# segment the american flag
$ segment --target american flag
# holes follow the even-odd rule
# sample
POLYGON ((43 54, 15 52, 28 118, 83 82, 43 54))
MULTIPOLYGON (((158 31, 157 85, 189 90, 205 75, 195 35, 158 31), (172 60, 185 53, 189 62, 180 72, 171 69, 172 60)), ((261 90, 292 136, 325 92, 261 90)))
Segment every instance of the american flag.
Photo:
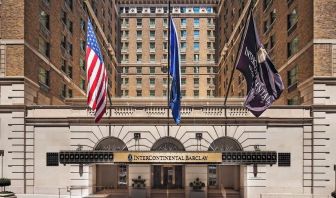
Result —
POLYGON ((87 80, 88 84, 87 93, 87 103, 91 109, 95 111, 95 122, 99 122, 102 117, 106 111, 106 105, 107 83, 107 73, 104 64, 103 59, 99 45, 90 20, 88 18, 87 38, 86 53, 86 58, 87 80))

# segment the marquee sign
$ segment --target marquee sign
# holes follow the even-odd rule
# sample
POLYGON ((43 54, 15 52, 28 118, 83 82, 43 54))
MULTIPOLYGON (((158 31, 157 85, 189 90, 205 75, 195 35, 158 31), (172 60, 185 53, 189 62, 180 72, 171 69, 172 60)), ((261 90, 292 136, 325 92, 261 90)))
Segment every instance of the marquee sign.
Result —
POLYGON ((117 163, 221 163, 222 161, 222 153, 220 152, 115 152, 114 155, 114 162, 117 163))
POLYGON ((159 163, 174 163, 181 164, 188 163, 199 164, 197 163, 206 164, 233 164, 238 165, 261 164, 265 164, 272 165, 277 163, 277 152, 273 151, 226 151, 222 152, 208 151, 205 152, 201 151, 175 151, 170 152, 156 151, 114 151, 80 151, 75 150, 71 151, 61 151, 58 153, 47 153, 47 166, 54 166, 58 164, 83 164, 106 163, 122 163, 129 164, 146 163, 150 164, 159 163))

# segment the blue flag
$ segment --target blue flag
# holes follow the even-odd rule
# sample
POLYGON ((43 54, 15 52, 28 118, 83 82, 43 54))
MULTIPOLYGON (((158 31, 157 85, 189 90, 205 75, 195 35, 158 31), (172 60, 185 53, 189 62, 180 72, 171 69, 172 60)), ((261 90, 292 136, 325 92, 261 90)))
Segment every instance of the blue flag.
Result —
POLYGON ((279 98, 284 88, 284 86, 281 77, 277 71, 261 42, 260 42, 256 27, 254 21, 253 16, 251 11, 248 22, 246 25, 244 35, 243 33, 240 49, 238 56, 238 60, 236 66, 239 71, 243 73, 247 83, 247 97, 245 103, 245 107, 249 109, 257 118, 268 108, 269 108, 274 101, 279 98))
POLYGON ((176 124, 179 124, 181 119, 180 108, 181 110, 181 77, 180 72, 181 74, 180 65, 180 57, 179 42, 178 37, 175 26, 174 22, 171 17, 170 20, 170 44, 169 42, 170 47, 169 56, 170 58, 169 73, 172 78, 171 89, 170 96, 169 107, 172 111, 172 115, 176 124))

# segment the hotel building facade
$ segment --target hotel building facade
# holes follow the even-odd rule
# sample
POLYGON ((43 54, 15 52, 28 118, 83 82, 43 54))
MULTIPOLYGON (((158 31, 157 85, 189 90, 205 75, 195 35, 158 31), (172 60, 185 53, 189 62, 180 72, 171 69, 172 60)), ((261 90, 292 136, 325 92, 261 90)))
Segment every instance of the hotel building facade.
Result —
MULTIPOLYGON (((238 97, 229 97, 227 106, 223 106, 224 99, 215 95, 223 96, 223 80, 228 74, 222 75, 222 64, 233 60, 229 54, 231 42, 237 44, 240 40, 234 39, 235 29, 242 29, 241 24, 251 2, 256 11, 265 2, 270 6, 279 6, 281 1, 253 1, 171 0, 172 12, 180 38, 182 52, 185 46, 185 59, 182 63, 185 95, 182 99, 182 123, 176 126, 168 116, 165 79, 167 75, 165 27, 167 15, 166 1, 135 0, 103 1, 26 1, 9 0, 0 2, 0 20, 1 44, 0 68, 3 75, 0 79, 0 146, 3 176, 12 179, 12 185, 8 188, 20 197, 193 197, 261 198, 288 197, 327 198, 335 189, 334 166, 336 162, 335 144, 336 112, 335 78, 331 76, 314 76, 311 85, 311 103, 304 105, 274 105, 257 119, 243 107, 244 98, 238 97), (91 16, 106 58, 112 70, 110 78, 114 87, 110 88, 113 106, 109 107, 103 120, 99 124, 94 123, 93 114, 85 104, 85 90, 80 88, 80 78, 85 76, 76 62, 82 57, 79 40, 86 37, 81 31, 79 18, 86 20, 85 13, 91 16), (63 69, 62 64, 55 63, 62 58, 61 31, 63 24, 79 31, 71 37, 67 29, 62 30, 74 45, 74 58, 64 58, 73 64, 73 81, 63 69), (49 21, 50 35, 50 56, 49 61, 42 53, 48 49, 42 40, 49 40, 43 36, 45 21, 49 21), (67 84, 67 95, 72 88, 72 97, 59 97, 62 83, 67 84), (202 191, 194 191, 190 184, 198 179, 203 184, 202 191), (226 27, 225 23, 232 24, 233 33, 226 33, 228 38, 221 36, 226 27), (234 15, 235 19, 227 20, 225 13, 232 11, 241 15, 234 15), (62 23, 63 10, 68 12, 69 19, 62 23), (217 78, 218 84, 212 87, 217 78), (240 11, 234 7, 241 6, 240 11), (51 83, 47 88, 45 82, 51 83), (212 37, 217 32, 217 38, 212 37)), ((302 1, 282 1, 283 5, 301 8, 302 1)), ((326 38, 315 42, 328 42, 325 47, 333 52, 334 40, 326 38)), ((314 1, 314 13, 325 8, 324 1, 314 1)), ((314 19, 329 24, 333 17, 317 15, 314 19)), ((329 55, 317 53, 322 56, 317 60, 333 62, 329 55)), ((71 49, 70 44, 65 44, 65 49, 71 49)), ((233 83, 233 94, 238 86, 233 83)), ((263 16, 256 14, 256 18, 260 20, 263 16)), ((279 13, 277 21, 284 15, 279 13)), ((276 46, 283 44, 279 39, 276 46)), ((333 35, 332 29, 327 33, 333 35)))

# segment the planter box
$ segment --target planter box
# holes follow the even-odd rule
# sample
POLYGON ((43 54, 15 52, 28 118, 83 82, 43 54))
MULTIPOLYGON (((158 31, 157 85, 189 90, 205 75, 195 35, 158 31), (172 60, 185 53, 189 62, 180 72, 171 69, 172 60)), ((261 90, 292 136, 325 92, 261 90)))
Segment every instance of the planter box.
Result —
POLYGON ((195 191, 191 190, 190 193, 190 198, 206 198, 207 196, 206 197, 206 192, 204 191, 195 191))
POLYGON ((135 188, 131 189, 131 198, 146 198, 146 191, 145 187, 144 189, 138 189, 135 188))

